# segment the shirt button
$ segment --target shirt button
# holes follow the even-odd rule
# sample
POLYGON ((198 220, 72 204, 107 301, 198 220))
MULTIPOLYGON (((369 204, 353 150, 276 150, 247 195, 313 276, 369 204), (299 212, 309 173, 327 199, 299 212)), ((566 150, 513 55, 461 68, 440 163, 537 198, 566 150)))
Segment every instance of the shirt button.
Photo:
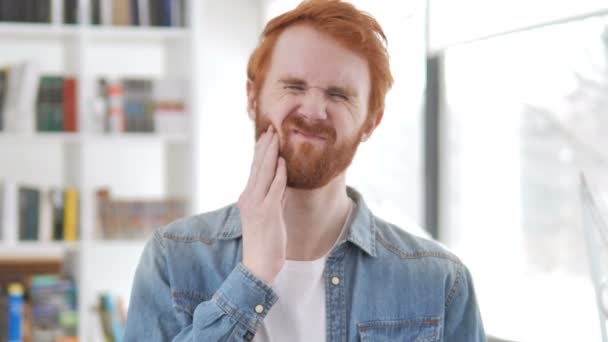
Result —
POLYGON ((263 312, 264 311, 264 307, 262 305, 258 305, 255 307, 255 311, 259 314, 263 312))
POLYGON ((340 283, 340 279, 338 277, 334 276, 331 280, 332 284, 337 285, 340 283))

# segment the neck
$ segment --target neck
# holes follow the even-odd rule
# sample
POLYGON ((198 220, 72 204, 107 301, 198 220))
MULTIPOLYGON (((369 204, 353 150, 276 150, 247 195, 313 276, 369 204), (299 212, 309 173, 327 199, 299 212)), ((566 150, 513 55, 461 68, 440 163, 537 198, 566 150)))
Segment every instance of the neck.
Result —
POLYGON ((338 238, 347 217, 346 216, 350 208, 351 202, 346 193, 345 174, 343 173, 324 187, 312 190, 304 190, 289 188, 285 188, 286 196, 284 216, 287 232, 287 260, 315 260, 327 254, 338 238))

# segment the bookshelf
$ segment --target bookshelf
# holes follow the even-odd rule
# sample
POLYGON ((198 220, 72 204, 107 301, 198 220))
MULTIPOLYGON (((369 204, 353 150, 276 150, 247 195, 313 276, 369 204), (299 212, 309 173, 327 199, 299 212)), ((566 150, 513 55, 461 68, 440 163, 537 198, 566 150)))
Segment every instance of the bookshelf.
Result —
MULTIPOLYGON (((197 125, 197 103, 191 96, 200 92, 200 81, 196 79, 200 36, 194 28, 200 25, 201 2, 197 0, 182 0, 186 8, 183 27, 92 25, 90 15, 94 0, 78 0, 77 24, 64 24, 64 0, 50 0, 50 19, 48 23, 0 22, 0 67, 25 60, 35 60, 42 74, 68 75, 77 79, 76 93, 78 132, 0 132, 0 180, 7 178, 20 183, 42 187, 76 187, 79 191, 79 240, 70 242, 58 241, 10 241, 0 238, 0 263, 10 263, 63 260, 65 269, 74 276, 76 282, 79 320, 78 337, 80 341, 102 341, 94 308, 101 292, 112 292, 127 301, 136 265, 146 240, 102 240, 96 229, 96 206, 95 191, 104 186, 110 187, 114 196, 128 198, 158 198, 177 197, 187 199, 187 214, 192 213, 196 200, 192 184, 197 184, 195 169, 198 151, 194 130, 197 125), (159 133, 155 132, 127 132, 111 133, 99 132, 92 120, 98 78, 138 78, 159 79, 174 78, 184 80, 186 93, 184 105, 188 123, 184 132, 159 133)), ((115 0, 100 0, 111 3, 115 0)))

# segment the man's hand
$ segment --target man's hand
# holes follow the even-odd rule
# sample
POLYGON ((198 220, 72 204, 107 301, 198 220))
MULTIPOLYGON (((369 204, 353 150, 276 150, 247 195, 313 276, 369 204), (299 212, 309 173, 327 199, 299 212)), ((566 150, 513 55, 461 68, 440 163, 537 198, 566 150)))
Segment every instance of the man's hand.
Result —
POLYGON ((248 182, 238 201, 238 206, 240 210, 242 226, 243 264, 255 275, 270 285, 283 266, 286 258, 286 229, 283 214, 283 197, 286 185, 286 168, 284 159, 278 157, 279 147, 279 138, 271 123, 266 132, 262 134, 256 143, 253 161, 248 182))

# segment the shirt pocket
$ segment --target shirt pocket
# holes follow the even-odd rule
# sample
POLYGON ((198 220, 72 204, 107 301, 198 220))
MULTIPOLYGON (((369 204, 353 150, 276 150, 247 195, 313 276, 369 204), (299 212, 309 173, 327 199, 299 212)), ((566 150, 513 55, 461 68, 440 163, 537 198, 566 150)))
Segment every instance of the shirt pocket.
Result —
POLYGON ((434 342, 439 341, 440 331, 440 320, 437 318, 425 318, 388 320, 379 320, 362 322, 357 324, 357 328, 361 342, 387 342, 391 341, 408 342, 434 342))

